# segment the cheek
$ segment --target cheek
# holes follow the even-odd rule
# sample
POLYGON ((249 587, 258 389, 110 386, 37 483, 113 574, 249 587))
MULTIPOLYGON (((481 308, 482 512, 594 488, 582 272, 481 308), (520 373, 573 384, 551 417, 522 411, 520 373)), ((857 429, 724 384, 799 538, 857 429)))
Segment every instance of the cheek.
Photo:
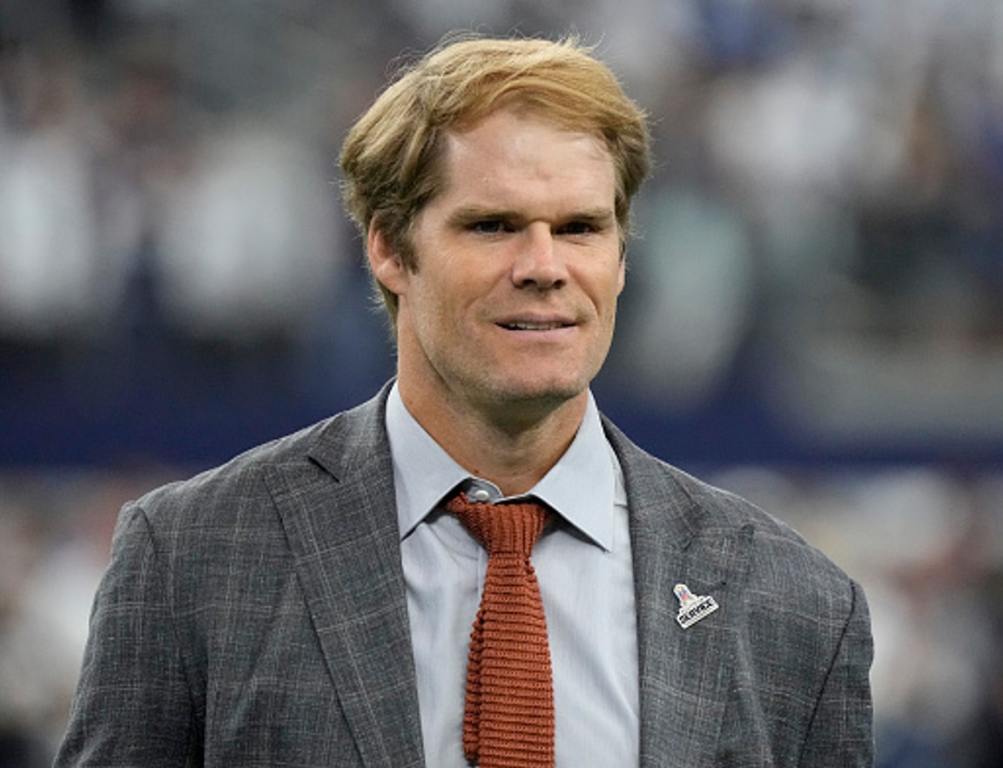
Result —
POLYGON ((609 302, 607 310, 609 317, 610 322, 614 321, 616 316, 618 301, 618 293, 617 295, 612 296, 609 302))
POLYGON ((457 342, 462 341, 461 330, 467 310, 465 309, 462 288, 449 279, 435 281, 435 286, 426 285, 420 296, 421 323, 428 331, 449 336, 448 341, 457 342))
POLYGON ((604 319, 611 318, 615 315, 619 296, 622 291, 624 283, 622 268, 613 273, 606 271, 593 277, 591 294, 596 305, 598 312, 604 319))

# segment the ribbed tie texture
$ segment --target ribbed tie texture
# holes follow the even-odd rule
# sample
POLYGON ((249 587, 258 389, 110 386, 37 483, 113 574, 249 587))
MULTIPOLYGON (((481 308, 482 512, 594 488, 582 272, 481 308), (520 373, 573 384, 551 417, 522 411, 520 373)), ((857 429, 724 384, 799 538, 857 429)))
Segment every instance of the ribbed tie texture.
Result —
POLYGON ((447 508, 485 548, 489 556, 481 604, 473 625, 470 644, 462 743, 466 759, 482 768, 553 768, 554 764, 554 714, 552 676, 546 621, 538 584, 529 556, 551 513, 547 507, 535 502, 494 504, 471 502, 461 493, 447 501, 447 508))

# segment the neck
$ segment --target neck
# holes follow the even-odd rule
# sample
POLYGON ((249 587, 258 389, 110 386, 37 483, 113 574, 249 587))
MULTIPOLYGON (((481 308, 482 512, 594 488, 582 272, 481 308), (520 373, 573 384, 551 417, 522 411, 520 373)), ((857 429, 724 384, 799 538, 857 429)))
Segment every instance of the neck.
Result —
POLYGON ((578 430, 587 407, 588 393, 584 391, 570 399, 559 402, 520 401, 516 403, 471 404, 457 397, 443 397, 441 392, 427 392, 400 377, 398 385, 402 400, 410 413, 449 455, 469 473, 493 482, 507 496, 529 491, 557 462, 567 449, 578 430))

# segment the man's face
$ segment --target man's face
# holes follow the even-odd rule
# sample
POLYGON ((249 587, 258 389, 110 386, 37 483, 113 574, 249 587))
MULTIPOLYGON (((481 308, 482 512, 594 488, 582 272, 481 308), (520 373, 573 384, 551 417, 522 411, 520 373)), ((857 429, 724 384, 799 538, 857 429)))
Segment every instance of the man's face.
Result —
POLYGON ((551 407, 583 394, 608 353, 613 331, 617 298, 625 280, 614 208, 615 180, 613 160, 602 142, 590 135, 570 132, 531 114, 503 108, 466 130, 447 134, 444 158, 444 191, 421 211, 412 230, 417 271, 411 272, 394 263, 377 270, 377 276, 399 296, 398 335, 401 390, 501 414, 522 405, 551 407))

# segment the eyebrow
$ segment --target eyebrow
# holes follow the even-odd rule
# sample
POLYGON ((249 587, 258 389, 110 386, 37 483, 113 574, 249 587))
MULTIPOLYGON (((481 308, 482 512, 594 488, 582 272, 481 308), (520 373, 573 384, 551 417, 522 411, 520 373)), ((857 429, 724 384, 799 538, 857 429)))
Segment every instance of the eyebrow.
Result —
MULTIPOLYGON (((454 226, 462 226, 477 221, 488 219, 497 219, 515 222, 523 222, 526 218, 525 214, 513 210, 476 205, 465 205, 453 211, 448 217, 448 222, 454 226)), ((576 221, 581 221, 596 225, 610 225, 616 217, 611 208, 603 207, 597 207, 574 211, 565 216, 561 216, 561 223, 576 221)))

